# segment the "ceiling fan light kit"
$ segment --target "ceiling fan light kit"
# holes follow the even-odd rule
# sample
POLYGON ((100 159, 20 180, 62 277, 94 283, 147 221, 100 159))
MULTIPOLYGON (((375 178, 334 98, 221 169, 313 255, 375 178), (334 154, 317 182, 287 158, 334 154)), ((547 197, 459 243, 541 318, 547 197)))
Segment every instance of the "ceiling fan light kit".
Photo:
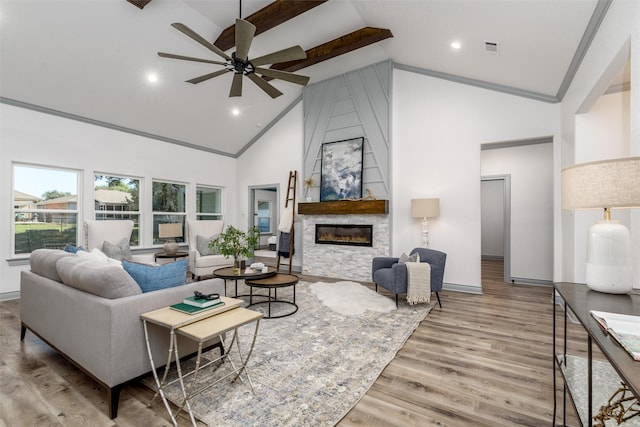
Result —
POLYGON ((220 65, 223 65, 223 69, 187 80, 188 83, 197 84, 230 72, 234 74, 229 94, 230 98, 242 96, 242 85, 243 75, 248 78, 272 98, 278 97, 283 93, 257 74, 272 78, 286 81, 304 86, 308 84, 310 77, 289 72, 260 67, 263 65, 294 61, 306 58, 306 52, 299 46, 294 46, 252 59, 249 58, 249 52, 257 28, 247 20, 236 19, 235 29, 236 49, 230 56, 213 44, 182 23, 173 23, 172 26, 225 60, 224 62, 185 56, 162 52, 158 52, 159 57, 220 65))

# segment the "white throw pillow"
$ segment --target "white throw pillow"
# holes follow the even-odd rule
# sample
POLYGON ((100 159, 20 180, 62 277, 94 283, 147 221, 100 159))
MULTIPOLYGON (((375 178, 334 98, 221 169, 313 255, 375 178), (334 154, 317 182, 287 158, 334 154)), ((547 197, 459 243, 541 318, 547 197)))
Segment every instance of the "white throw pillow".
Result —
POLYGON ((75 256, 85 259, 90 260, 97 263, 104 264, 109 264, 109 257, 98 248, 94 248, 91 252, 83 251, 77 252, 75 256))

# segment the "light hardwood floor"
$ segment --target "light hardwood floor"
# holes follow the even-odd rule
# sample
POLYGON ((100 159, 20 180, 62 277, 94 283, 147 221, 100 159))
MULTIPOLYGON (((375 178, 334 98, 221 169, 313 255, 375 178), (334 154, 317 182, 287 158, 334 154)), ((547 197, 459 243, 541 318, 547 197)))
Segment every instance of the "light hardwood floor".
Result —
MULTIPOLYGON (((551 426, 553 409, 552 354, 552 289, 548 287, 504 284, 501 279, 501 262, 483 262, 483 295, 475 295, 445 291, 441 293, 443 309, 436 307, 420 325, 368 392, 342 420, 338 426, 551 426)), ((113 421, 107 417, 106 393, 91 379, 68 363, 29 332, 23 344, 19 339, 19 301, 0 302, 0 426, 167 426, 171 424, 163 406, 158 402, 147 408, 152 394, 145 386, 135 384, 125 387, 121 394, 119 416, 113 421)), ((569 324, 570 349, 582 353, 587 339, 578 326, 569 324)), ((567 425, 578 425, 569 403, 567 425)), ((186 417, 180 417, 180 425, 191 425, 186 417)), ((302 277, 308 281, 318 278, 302 277)))

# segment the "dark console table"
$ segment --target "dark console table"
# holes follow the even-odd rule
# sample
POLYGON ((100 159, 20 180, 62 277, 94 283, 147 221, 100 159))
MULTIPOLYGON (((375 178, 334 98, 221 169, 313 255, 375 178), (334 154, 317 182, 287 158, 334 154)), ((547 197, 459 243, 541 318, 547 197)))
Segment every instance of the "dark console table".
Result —
MULTIPOLYGON (((566 416, 566 394, 568 390, 582 424, 592 426, 594 413, 611 397, 611 383, 615 388, 617 383, 624 382, 633 395, 640 401, 640 362, 637 362, 604 331, 590 314, 592 310, 634 315, 640 315, 640 295, 637 291, 622 295, 606 294, 590 290, 586 285, 573 283, 555 283, 554 288, 563 300, 564 308, 564 334, 561 352, 559 355, 556 345, 556 304, 554 304, 553 315, 554 400, 553 425, 556 425, 556 363, 564 379, 563 411, 566 416), (567 325, 568 309, 575 314, 578 321, 588 334, 587 343, 587 358, 576 357, 567 354, 567 325), (594 342, 606 358, 608 362, 594 361, 592 355, 592 346, 594 342)), ((634 417, 634 426, 639 417, 634 417)))

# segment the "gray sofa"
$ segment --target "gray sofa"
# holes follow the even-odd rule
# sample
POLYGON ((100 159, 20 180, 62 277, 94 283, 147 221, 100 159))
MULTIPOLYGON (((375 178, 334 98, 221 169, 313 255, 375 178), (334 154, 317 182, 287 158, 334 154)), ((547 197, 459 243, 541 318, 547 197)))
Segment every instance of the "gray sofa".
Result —
MULTIPOLYGON (((85 262, 81 263, 71 258, 77 256, 60 250, 40 249, 31 254, 31 271, 22 271, 20 284, 21 300, 21 341, 28 329, 105 387, 108 391, 109 417, 116 418, 120 391, 126 383, 148 374, 151 369, 148 357, 140 314, 179 302, 195 290, 205 293, 224 293, 224 285, 220 279, 213 279, 145 293, 133 289, 127 290, 126 271, 114 264, 95 268, 85 262), (108 287, 102 287, 100 282, 107 283, 108 287), (66 264, 66 271, 58 269, 66 264), (69 285, 64 284, 60 272, 64 278, 69 285)), ((150 331, 153 358, 157 365, 166 362, 169 342, 167 329, 152 325, 150 331)), ((190 340, 179 341, 179 353, 181 357, 195 353, 197 346, 190 340)), ((218 340, 206 343, 206 347, 219 346, 218 340)))

